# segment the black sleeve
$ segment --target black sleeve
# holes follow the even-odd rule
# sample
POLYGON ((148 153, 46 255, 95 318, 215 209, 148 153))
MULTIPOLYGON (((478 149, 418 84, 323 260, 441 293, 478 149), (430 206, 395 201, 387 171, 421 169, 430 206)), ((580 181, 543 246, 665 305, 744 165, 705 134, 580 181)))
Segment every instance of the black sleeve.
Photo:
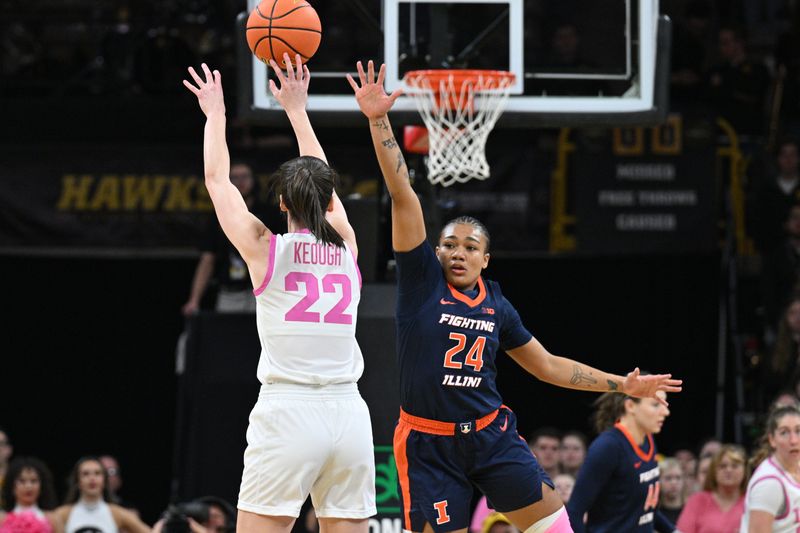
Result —
POLYGON ((428 241, 424 241, 417 247, 407 252, 395 252, 395 256, 397 271, 398 298, 397 303, 398 315, 415 314, 442 281, 444 274, 431 246, 428 241))

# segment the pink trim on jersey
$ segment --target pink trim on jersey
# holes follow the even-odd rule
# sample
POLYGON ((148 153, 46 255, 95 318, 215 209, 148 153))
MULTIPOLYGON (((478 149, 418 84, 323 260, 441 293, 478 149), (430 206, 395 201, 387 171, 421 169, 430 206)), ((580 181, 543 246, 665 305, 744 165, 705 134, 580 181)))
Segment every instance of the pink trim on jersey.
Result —
POLYGON ((790 504, 787 492, 780 477, 772 475, 767 475, 752 482, 751 488, 760 482, 765 480, 772 479, 776 479, 781 487, 784 497, 784 508, 785 512, 781 515, 774 518, 778 520, 786 518, 790 512, 790 504))
POLYGON ((363 285, 362 278, 356 255, 355 254, 351 248, 350 251, 353 258, 359 281, 359 286, 362 287, 363 285))
POLYGON ((255 296, 260 295, 265 290, 273 275, 275 263, 276 247, 277 236, 273 234, 270 238, 269 251, 268 268, 264 279, 259 288, 253 291, 255 296))
POLYGON ((800 483, 799 483, 789 476, 781 466, 773 460, 772 456, 768 458, 769 463, 778 470, 785 479, 791 484, 797 488, 800 488, 800 483))
POLYGON ((304 228, 294 232, 290 232, 288 233, 297 234, 309 234, 311 233, 309 229, 308 228, 304 228))

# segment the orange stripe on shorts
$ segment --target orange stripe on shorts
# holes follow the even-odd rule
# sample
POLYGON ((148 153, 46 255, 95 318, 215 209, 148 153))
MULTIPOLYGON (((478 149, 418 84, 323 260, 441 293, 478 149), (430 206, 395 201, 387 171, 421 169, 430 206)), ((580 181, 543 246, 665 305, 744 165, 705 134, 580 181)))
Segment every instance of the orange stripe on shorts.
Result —
POLYGON ((409 435, 412 430, 411 426, 401 420, 398 425, 395 431, 393 443, 394 453, 399 479, 403 502, 403 507, 404 529, 411 531, 412 529, 410 517, 411 502, 410 489, 410 482, 408 474, 407 441, 409 435))

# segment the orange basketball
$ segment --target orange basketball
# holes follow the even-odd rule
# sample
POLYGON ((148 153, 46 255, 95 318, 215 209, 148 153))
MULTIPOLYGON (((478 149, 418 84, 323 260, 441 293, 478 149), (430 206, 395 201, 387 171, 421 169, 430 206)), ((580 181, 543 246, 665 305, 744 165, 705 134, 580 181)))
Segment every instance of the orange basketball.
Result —
POLYGON ((252 11, 247 21, 246 35, 249 46, 254 55, 266 63, 273 58, 281 67, 285 67, 283 54, 288 52, 290 59, 294 62, 296 54, 300 55, 303 63, 309 60, 317 50, 321 39, 321 24, 317 12, 305 0, 262 0, 252 11))

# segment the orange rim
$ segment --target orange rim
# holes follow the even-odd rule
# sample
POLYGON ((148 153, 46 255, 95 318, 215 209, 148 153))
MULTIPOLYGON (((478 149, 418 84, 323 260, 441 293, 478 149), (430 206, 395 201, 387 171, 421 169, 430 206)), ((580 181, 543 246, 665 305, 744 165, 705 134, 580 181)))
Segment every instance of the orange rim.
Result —
POLYGON ((461 86, 466 82, 472 83, 475 91, 503 89, 514 83, 516 77, 512 72, 496 70, 458 69, 433 69, 429 70, 416 70, 407 72, 403 78, 406 83, 412 87, 419 88, 428 88, 421 85, 425 80, 434 92, 438 94, 441 82, 447 82, 452 79, 454 86, 461 86))

